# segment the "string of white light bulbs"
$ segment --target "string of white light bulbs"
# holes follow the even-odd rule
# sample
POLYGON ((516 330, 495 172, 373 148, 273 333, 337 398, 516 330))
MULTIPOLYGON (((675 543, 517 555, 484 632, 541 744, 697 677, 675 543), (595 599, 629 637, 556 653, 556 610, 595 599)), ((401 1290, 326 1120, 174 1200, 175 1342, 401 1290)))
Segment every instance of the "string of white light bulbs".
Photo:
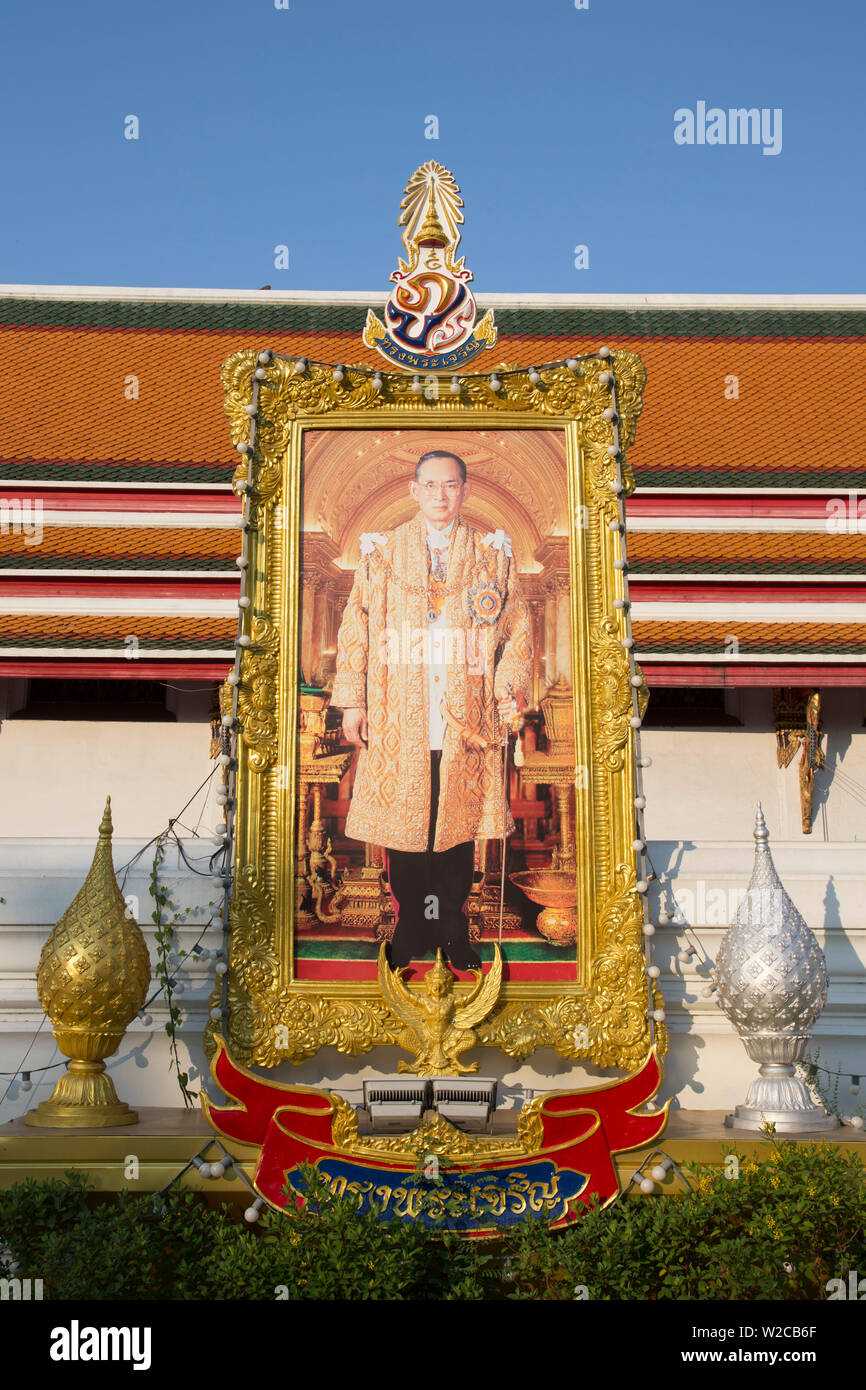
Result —
MULTIPOLYGON (((527 376, 533 386, 544 386, 543 372, 565 367, 576 375, 581 374, 581 363, 609 355, 609 349, 556 360, 525 368, 502 368, 488 372, 453 374, 448 384, 449 394, 460 395, 465 383, 486 380, 493 394, 501 394, 511 376, 527 376)), ((331 372, 332 379, 340 386, 346 379, 347 374, 369 380, 374 391, 380 392, 385 389, 388 378, 382 369, 362 366, 347 367, 344 363, 332 364, 304 356, 297 357, 266 350, 259 354, 259 366, 254 374, 254 389, 253 404, 246 409, 253 419, 252 405, 257 405, 257 383, 267 379, 267 373, 263 369, 272 359, 292 363, 294 374, 303 375, 312 367, 320 367, 331 372)), ((418 373, 413 374, 409 389, 415 394, 438 393, 438 384, 444 377, 431 372, 423 377, 418 373)), ((247 446, 240 444, 236 448, 241 455, 247 453, 247 446)), ((399 375, 399 380, 405 380, 404 374, 399 375)))
MULTIPOLYGON (((614 608, 623 613, 627 634, 622 640, 629 664, 629 678, 632 701, 632 714, 629 720, 634 739, 634 821, 635 837, 631 845, 639 864, 635 888, 641 897, 648 1026, 650 1045, 656 1041, 656 1025, 664 1021, 666 1016, 664 1007, 656 1007, 654 987, 662 972, 654 960, 652 942, 656 929, 650 918, 648 894, 650 883, 655 876, 648 854, 645 821, 646 798, 643 787, 643 770, 651 765, 651 759, 642 753, 641 738, 640 692, 645 680, 638 671, 634 653, 635 644, 632 630, 631 601, 628 594, 629 572, 626 539, 625 488, 622 471, 622 457, 615 373, 611 362, 611 370, 600 373, 599 382, 610 389, 611 404, 602 413, 611 425, 612 441, 607 452, 615 460, 616 472, 614 487, 617 503, 617 519, 609 523, 610 529, 620 536, 620 553, 613 566, 621 578, 621 594, 614 602, 614 608)), ((604 360, 610 359, 610 348, 601 347, 597 355, 604 360)), ((648 1101, 645 1109, 657 1108, 656 1102, 648 1101)))
POLYGON ((242 536, 241 552, 235 562, 240 572, 240 588, 233 668, 226 678, 232 692, 231 711, 221 717, 224 746, 216 761, 224 770, 224 787, 215 800, 223 809, 222 844, 222 866, 218 875, 223 889, 222 916, 223 958, 217 967, 221 987, 219 1003, 211 1007, 209 1017, 212 1022, 223 1027, 228 1017, 228 962, 230 958, 230 907, 233 888, 234 840, 237 800, 238 736, 239 725, 238 709, 242 654, 253 643, 246 630, 246 615, 251 606, 249 555, 249 538, 251 530, 251 496, 254 490, 254 459, 260 385, 267 376, 265 368, 274 356, 269 349, 259 352, 253 378, 251 403, 245 408, 250 420, 249 442, 237 444, 237 452, 248 460, 247 479, 237 484, 242 500, 241 532, 242 536))

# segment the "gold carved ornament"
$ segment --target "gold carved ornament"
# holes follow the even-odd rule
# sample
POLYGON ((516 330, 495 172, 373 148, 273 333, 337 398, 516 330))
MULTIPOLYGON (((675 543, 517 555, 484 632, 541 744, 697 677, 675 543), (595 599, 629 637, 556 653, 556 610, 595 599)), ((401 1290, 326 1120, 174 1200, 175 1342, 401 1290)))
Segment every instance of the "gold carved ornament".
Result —
POLYGON ((825 766, 825 753, 821 746, 823 736, 820 691, 794 688, 776 688, 774 692, 774 712, 777 746, 777 764, 780 768, 789 766, 799 752, 800 758, 798 767, 802 834, 812 834, 814 773, 825 766))
MULTIPOLYGON (((584 358, 577 373, 563 366, 544 368, 541 382, 531 383, 527 371, 501 367, 501 391, 493 391, 488 375, 461 377, 459 396, 444 391, 433 400, 413 391, 409 376, 384 372, 377 390, 369 367, 345 367, 342 382, 335 382, 330 367, 312 362, 300 373, 292 360, 272 358, 260 387, 254 459, 244 458, 235 474, 236 485, 252 480, 251 517, 255 531, 269 539, 259 556, 253 644, 243 652, 239 698, 239 771, 261 779, 259 802, 260 843, 238 841, 237 884, 231 911, 233 937, 228 992, 230 1042, 237 1061, 272 1066, 313 1056, 324 1045, 355 1057, 380 1044, 396 1044, 403 1029, 381 997, 337 985, 328 993, 284 982, 274 895, 280 777, 277 718, 280 644, 292 638, 281 631, 278 604, 287 454, 297 422, 322 427, 330 413, 346 426, 362 415, 467 428, 509 418, 516 428, 534 419, 577 423, 577 441, 585 460, 584 503, 589 519, 584 560, 590 567, 589 636, 584 656, 595 691, 592 701, 593 860, 607 867, 601 880, 595 946, 579 992, 557 996, 535 989, 531 998, 509 998, 506 988, 489 1018, 475 1028, 478 1041, 520 1060, 540 1046, 553 1046, 562 1056, 588 1059, 600 1066, 634 1067, 644 1060, 649 1044, 641 911, 634 866, 612 857, 614 837, 626 848, 622 822, 631 803, 631 784, 614 816, 608 789, 629 774, 631 694, 620 619, 613 611, 612 544, 607 524, 617 515, 616 462, 609 454, 613 428, 602 412, 611 399, 600 373, 614 371, 621 447, 633 442, 646 377, 637 355, 614 351, 608 361, 584 358)), ((225 407, 235 445, 249 442, 250 420, 246 410, 259 355, 243 349, 224 363, 225 407)), ((633 490, 632 473, 624 457, 620 464, 626 492, 633 490)), ((664 1025, 656 1028, 659 1052, 666 1050, 664 1025)), ((657 1008, 662 1001, 655 985, 650 996, 657 1008)), ((638 695, 645 708, 646 687, 638 695)))
POLYGON ((93 860, 82 888, 53 929, 42 950, 36 974, 39 999, 50 1020, 58 1047, 70 1059, 50 1098, 25 1116, 26 1124, 54 1128, 106 1127, 136 1123, 139 1116, 117 1097, 113 1082, 105 1069, 105 1059, 119 1049, 127 1026, 143 1006, 151 977, 149 953, 139 925, 131 915, 116 880, 112 859, 112 825, 110 801, 107 797, 93 860))
POLYGON ((334 1105, 332 1136, 335 1147, 359 1157, 379 1157, 384 1154, 390 1157, 417 1162, 431 1154, 449 1161, 477 1161, 485 1166, 504 1158, 525 1158, 537 1153, 543 1143, 544 1132, 541 1111, 548 1096, 540 1096, 524 1105, 518 1115, 516 1136, 493 1136, 469 1134, 459 1129, 438 1113, 428 1112, 416 1128, 407 1134, 359 1136, 357 1112, 351 1104, 335 1093, 328 1093, 334 1105))
POLYGON ((396 1038, 399 1047, 416 1054, 413 1063, 399 1061, 398 1071, 420 1076, 457 1075, 477 1072, 479 1063, 462 1063, 461 1055, 476 1045, 478 1039, 473 1027, 490 1013, 499 995, 502 978, 502 958, 498 945, 494 945, 494 961, 487 975, 475 970, 476 983, 468 995, 462 998, 454 993, 455 977, 443 961, 442 951, 438 948, 435 965, 425 973, 421 991, 410 992, 402 981, 400 971, 391 971, 386 959, 386 948, 383 943, 378 957, 378 980, 380 993, 394 1016, 403 1025, 396 1038))

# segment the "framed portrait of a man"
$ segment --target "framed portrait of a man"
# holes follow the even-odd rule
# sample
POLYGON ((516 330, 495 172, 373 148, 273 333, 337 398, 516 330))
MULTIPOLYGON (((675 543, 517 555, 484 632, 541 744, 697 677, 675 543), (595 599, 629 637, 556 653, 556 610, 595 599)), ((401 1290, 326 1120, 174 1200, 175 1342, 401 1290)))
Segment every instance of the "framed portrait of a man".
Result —
MULTIPOLYGON (((315 605, 305 666, 320 669, 346 745, 359 751, 326 806, 328 823, 344 832, 339 849, 340 887, 329 900, 342 908, 333 961, 373 959, 383 939, 391 966, 407 968, 441 948, 455 971, 478 968, 493 936, 505 944, 506 979, 515 966, 575 963, 575 940, 551 946, 533 926, 538 913, 509 879, 507 897, 497 909, 503 841, 509 866, 524 869, 544 857, 554 809, 514 767, 515 734, 523 745, 535 740, 532 719, 548 664, 556 665, 556 642, 545 652, 548 597, 554 624, 557 582, 568 605, 567 497, 564 442, 556 431, 400 431, 309 432, 305 451, 304 497, 315 502, 319 527, 333 526, 332 535, 316 534, 320 562, 302 591, 315 605), (378 920, 357 920, 359 874, 372 864, 382 870, 378 920), (331 517, 321 499, 330 492, 329 478, 346 475, 348 457, 355 461, 354 478, 331 517), (330 640, 339 616, 333 674, 321 670, 322 639, 330 640), (324 545, 334 548, 328 572, 321 564, 324 545)), ((305 920, 298 930, 296 949, 300 970, 307 950, 322 945, 321 921, 305 920)), ((568 681, 569 666, 550 675, 568 681)))
MULTIPOLYGON (((505 392, 491 392, 484 381, 461 397, 411 390, 408 377, 371 389, 369 371, 336 381, 330 371, 273 358, 261 391, 255 456, 244 460, 237 479, 252 495, 250 628, 238 702, 237 849, 228 1035, 236 1058, 266 1065, 308 1057, 326 1045, 354 1055, 393 1041, 395 1024, 376 982, 385 964, 412 989, 441 953, 463 990, 500 960, 503 986, 497 1009, 478 1031, 479 1041, 519 1058, 544 1045, 606 1065, 631 1065, 645 1056, 647 1007, 631 841, 634 816, 629 720, 632 704, 616 556, 617 475, 603 411, 609 400, 599 360, 550 374, 546 392, 512 371, 505 392)), ((242 406, 257 358, 239 352, 224 367, 228 411, 237 438, 243 438, 242 406)), ((639 407, 643 372, 636 358, 620 354, 620 435, 627 440, 639 407)))

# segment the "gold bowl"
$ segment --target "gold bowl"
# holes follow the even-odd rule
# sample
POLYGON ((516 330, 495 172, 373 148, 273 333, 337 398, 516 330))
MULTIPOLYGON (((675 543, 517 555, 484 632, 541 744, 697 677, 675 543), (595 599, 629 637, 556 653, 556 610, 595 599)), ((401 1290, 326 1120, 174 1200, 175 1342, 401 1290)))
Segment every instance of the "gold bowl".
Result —
POLYGON ((542 906, 543 910, 539 915, 536 924, 538 931, 554 946, 563 947, 576 943, 578 933, 578 923, 575 909, 577 905, 577 886, 574 871, 548 868, 527 870, 509 876, 511 881, 525 893, 530 900, 542 906))

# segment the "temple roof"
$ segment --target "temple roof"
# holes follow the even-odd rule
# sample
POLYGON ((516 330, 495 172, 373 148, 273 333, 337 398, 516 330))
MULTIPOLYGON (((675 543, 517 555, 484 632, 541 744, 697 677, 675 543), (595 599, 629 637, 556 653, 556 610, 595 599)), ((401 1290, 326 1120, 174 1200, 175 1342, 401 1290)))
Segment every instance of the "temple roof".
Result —
MULTIPOLYGON (((37 674, 48 657, 122 676, 134 674, 121 654, 131 632, 166 673, 193 675, 225 670, 233 644, 238 504, 229 487, 236 461, 223 408, 220 366, 238 348, 267 348, 329 362, 382 364, 360 338, 368 307, 380 307, 385 294, 336 295, 0 287, 0 502, 25 510, 39 499, 41 543, 22 526, 4 526, 0 535, 1 608, 11 616, 0 625, 0 672, 37 674)), ((643 409, 629 456, 638 489, 627 505, 636 645, 650 677, 672 682, 688 669, 718 684, 732 680, 737 663, 824 662, 829 679, 842 661, 865 676, 866 518, 856 515, 866 449, 866 297, 505 296, 479 297, 479 308, 495 307, 500 343, 473 364, 472 371, 551 361, 606 345, 639 353, 648 373, 643 409), (734 618, 742 655, 721 660, 734 618), (767 602, 780 607, 768 622, 767 602)), ((358 517, 347 495, 335 563, 345 569, 358 517)))

